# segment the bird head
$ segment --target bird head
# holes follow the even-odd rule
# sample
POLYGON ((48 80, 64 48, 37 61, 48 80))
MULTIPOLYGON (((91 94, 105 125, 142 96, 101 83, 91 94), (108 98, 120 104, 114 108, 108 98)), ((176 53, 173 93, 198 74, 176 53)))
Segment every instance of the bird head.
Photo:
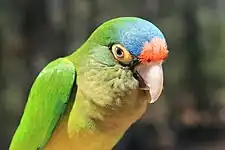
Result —
MULTIPOLYGON (((120 18, 113 19, 104 23, 96 29, 84 45, 83 47, 87 50, 89 54, 96 62, 100 62, 100 64, 104 64, 109 67, 118 66, 123 69, 132 72, 133 77, 138 81, 139 89, 147 92, 150 96, 149 102, 152 103, 156 101, 159 97, 162 91, 163 87, 163 72, 162 65, 163 61, 167 58, 168 54, 167 45, 164 36, 160 30, 155 25, 150 22, 140 18, 132 17, 122 17, 120 18)), ((85 62, 85 57, 81 59, 85 62)))

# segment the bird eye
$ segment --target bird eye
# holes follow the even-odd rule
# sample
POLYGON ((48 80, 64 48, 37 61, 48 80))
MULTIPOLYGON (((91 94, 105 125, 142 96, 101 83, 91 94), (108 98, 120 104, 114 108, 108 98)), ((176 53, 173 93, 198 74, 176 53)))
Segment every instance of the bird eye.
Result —
POLYGON ((115 50, 116 56, 120 58, 124 57, 124 54, 123 50, 119 47, 115 47, 115 50))
POLYGON ((123 47, 123 46, 119 44, 115 44, 113 45, 112 45, 111 49, 114 56, 118 61, 124 64, 129 64, 132 60, 133 59, 131 54, 126 50, 127 49, 123 47))

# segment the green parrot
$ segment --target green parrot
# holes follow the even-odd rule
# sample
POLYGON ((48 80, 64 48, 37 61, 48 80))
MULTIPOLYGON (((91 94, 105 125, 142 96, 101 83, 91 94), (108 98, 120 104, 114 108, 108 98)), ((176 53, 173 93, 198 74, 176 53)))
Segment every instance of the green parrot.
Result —
POLYGON ((128 128, 144 114, 148 104, 156 101, 159 97, 163 88, 163 74, 162 63, 168 56, 168 51, 166 41, 161 31, 154 25, 148 21, 135 17, 120 17, 108 21, 104 23, 95 30, 84 44, 72 54, 63 58, 59 58, 49 63, 40 73, 34 82, 30 91, 27 103, 24 110, 23 116, 11 142, 9 150, 111 150, 123 135, 128 128))

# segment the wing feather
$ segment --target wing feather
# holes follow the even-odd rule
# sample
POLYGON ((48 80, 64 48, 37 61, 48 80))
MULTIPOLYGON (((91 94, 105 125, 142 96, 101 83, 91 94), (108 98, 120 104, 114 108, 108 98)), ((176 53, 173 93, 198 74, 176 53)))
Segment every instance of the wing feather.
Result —
POLYGON ((61 115, 63 115, 68 102, 70 98, 71 91, 74 86, 76 77, 75 67, 72 62, 71 62, 65 58, 60 58, 50 63, 44 68, 36 79, 31 89, 25 109, 22 118, 10 145, 10 150, 35 150, 42 149, 45 144, 47 143, 50 138, 55 127, 56 127, 61 115))

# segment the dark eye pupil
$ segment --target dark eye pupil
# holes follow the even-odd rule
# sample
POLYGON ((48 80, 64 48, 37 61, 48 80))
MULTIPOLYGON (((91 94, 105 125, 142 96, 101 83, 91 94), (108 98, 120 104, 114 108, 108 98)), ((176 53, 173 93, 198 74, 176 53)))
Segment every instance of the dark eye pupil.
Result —
POLYGON ((122 57, 123 57, 123 50, 121 48, 117 47, 116 48, 116 52, 117 56, 122 57))

